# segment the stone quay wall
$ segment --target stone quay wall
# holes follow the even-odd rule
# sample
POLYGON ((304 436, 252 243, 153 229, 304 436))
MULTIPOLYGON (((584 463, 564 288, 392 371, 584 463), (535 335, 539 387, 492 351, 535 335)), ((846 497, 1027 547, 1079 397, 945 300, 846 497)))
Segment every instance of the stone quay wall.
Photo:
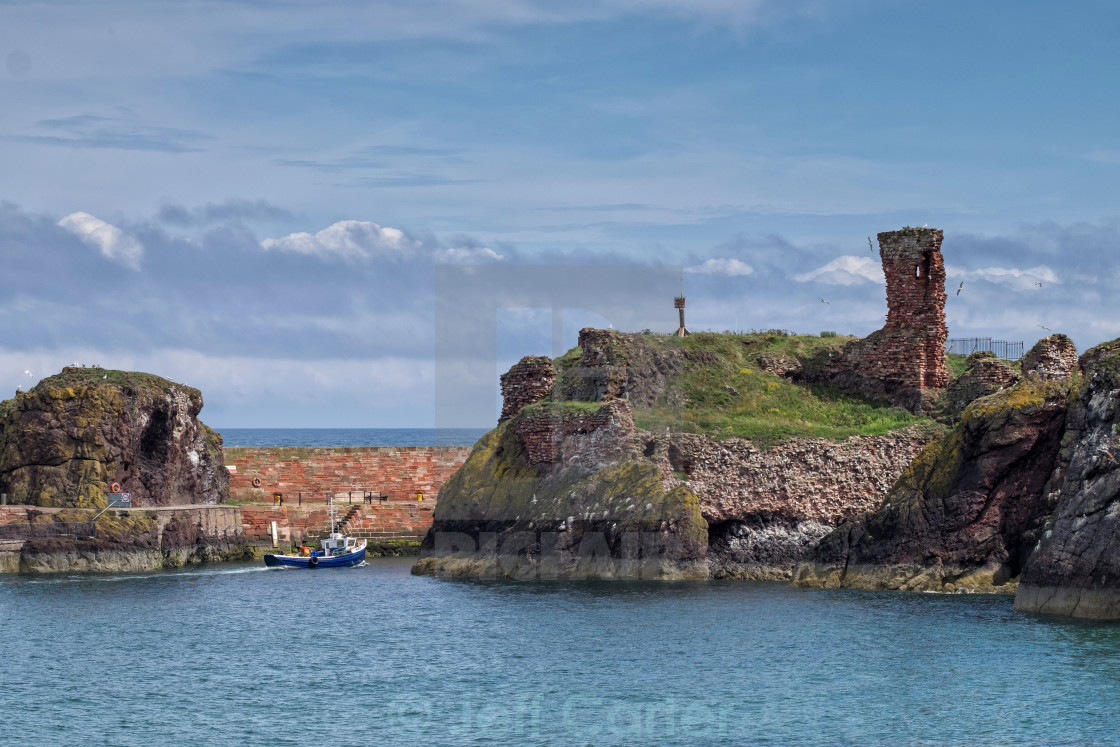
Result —
POLYGON ((441 485, 465 462, 471 447, 368 447, 324 448, 282 447, 228 447, 224 449, 226 466, 234 467, 230 475, 230 495, 233 500, 266 499, 277 493, 283 494, 285 507, 296 505, 302 492, 302 503, 325 501, 326 494, 334 494, 336 503, 353 495, 355 503, 367 493, 374 493, 391 501, 415 500, 420 493, 426 501, 434 501, 441 485))
MULTIPOLYGON (((369 539, 386 539, 407 537, 422 538, 431 526, 434 502, 406 501, 402 502, 363 504, 335 503, 340 532, 344 534, 369 539)), ((242 528, 247 542, 253 545, 270 545, 272 541, 272 521, 277 523, 277 541, 282 547, 294 542, 314 542, 326 535, 329 525, 329 517, 325 504, 299 506, 240 506, 242 528)))

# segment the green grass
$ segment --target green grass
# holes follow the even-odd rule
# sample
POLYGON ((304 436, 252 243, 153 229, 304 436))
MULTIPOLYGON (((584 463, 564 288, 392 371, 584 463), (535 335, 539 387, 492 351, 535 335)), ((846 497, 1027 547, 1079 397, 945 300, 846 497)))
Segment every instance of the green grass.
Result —
POLYGON ((947 354, 946 360, 950 381, 955 380, 965 373, 968 368, 967 360, 969 356, 961 354, 947 354))
POLYGON ((915 416, 908 411, 823 386, 797 384, 757 366, 761 356, 780 357, 800 361, 827 359, 829 353, 837 353, 852 337, 799 335, 776 330, 749 334, 698 333, 684 338, 669 337, 641 338, 650 345, 680 346, 691 355, 686 369, 668 381, 665 395, 654 407, 633 412, 637 427, 654 432, 672 430, 700 433, 716 439, 736 437, 752 439, 760 448, 768 448, 787 439, 798 437, 818 437, 837 440, 856 435, 876 435, 922 423, 934 425, 928 418, 915 416), (683 400, 683 407, 673 406, 683 400))
POLYGON ((521 412, 528 414, 537 413, 547 413, 552 415, 561 416, 567 414, 589 414, 598 412, 603 404, 599 402, 577 401, 551 401, 547 400, 523 407, 521 412))

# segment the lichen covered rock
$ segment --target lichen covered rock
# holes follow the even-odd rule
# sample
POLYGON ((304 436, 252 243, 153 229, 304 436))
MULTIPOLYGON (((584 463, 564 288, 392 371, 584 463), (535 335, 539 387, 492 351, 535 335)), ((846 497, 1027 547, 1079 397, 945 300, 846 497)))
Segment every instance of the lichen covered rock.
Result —
POLYGON ((1081 377, 1063 439, 1058 471, 1048 489, 1057 506, 1025 565, 1015 603, 1018 610, 1100 619, 1120 619, 1120 339, 1089 349, 1080 360, 1081 377))
POLYGON ((533 578, 707 578, 707 528, 695 494, 682 484, 664 480, 660 470, 636 448, 636 435, 626 402, 612 400, 605 403, 542 403, 529 407, 479 440, 467 461, 441 488, 433 516, 435 521, 425 540, 414 573, 447 576, 533 578))
POLYGON ((843 525, 822 540, 813 562, 799 569, 795 582, 808 586, 841 586, 854 588, 1013 591, 1008 582, 1018 576, 1035 533, 1053 508, 1043 489, 1055 465, 1066 412, 1068 388, 1064 383, 1034 379, 975 401, 965 411, 959 425, 943 439, 928 446, 907 469, 877 512, 843 525))
POLYGON ((228 495, 228 474, 223 465, 221 437, 197 420, 204 401, 199 391, 150 374, 70 367, 41 381, 32 390, 0 403, 0 492, 8 493, 9 502, 41 506, 104 507, 114 482, 131 495, 133 506, 223 502, 228 495))

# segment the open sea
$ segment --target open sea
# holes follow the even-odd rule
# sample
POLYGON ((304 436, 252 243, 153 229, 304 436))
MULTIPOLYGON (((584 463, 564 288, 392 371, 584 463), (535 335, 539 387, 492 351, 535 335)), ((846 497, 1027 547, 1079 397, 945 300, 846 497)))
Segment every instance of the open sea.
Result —
POLYGON ((1120 743, 1120 626, 1014 613, 1010 597, 799 590, 782 584, 724 581, 679 583, 443 581, 409 576, 410 559, 378 559, 361 568, 326 571, 273 570, 238 564, 151 573, 41 577, 0 576, 3 699, 0 744, 114 745, 710 745, 907 745, 1103 745, 1120 743))
POLYGON ((444 429, 426 428, 294 428, 275 429, 253 428, 216 429, 223 437, 224 446, 266 447, 275 446, 324 447, 434 446, 472 446, 489 429, 481 428, 448 428, 444 429))

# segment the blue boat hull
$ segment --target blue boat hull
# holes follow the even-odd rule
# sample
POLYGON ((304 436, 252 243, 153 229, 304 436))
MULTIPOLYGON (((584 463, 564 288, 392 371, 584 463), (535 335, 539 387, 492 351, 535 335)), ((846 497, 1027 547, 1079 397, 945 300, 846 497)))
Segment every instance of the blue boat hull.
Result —
POLYGON ((362 546, 360 550, 346 555, 334 556, 311 556, 311 557, 267 554, 263 557, 267 567, 286 567, 311 569, 318 568, 350 567, 359 565, 365 561, 366 547, 362 546))

